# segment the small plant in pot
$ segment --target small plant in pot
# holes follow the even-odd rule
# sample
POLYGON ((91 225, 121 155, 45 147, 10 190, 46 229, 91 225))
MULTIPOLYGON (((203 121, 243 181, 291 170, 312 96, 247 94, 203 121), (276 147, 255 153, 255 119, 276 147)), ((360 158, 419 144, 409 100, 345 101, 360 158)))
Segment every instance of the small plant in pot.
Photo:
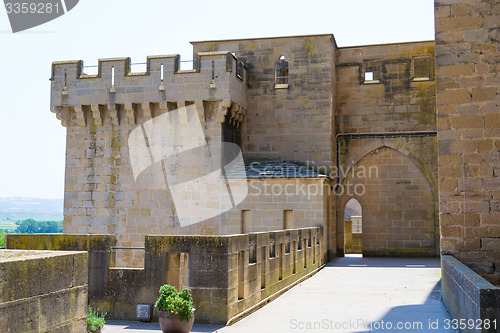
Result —
POLYGON ((155 305, 156 308, 159 312, 159 322, 163 333, 188 333, 191 331, 194 321, 194 314, 193 299, 189 288, 185 287, 179 292, 171 285, 166 284, 161 286, 159 291, 160 295, 155 305))

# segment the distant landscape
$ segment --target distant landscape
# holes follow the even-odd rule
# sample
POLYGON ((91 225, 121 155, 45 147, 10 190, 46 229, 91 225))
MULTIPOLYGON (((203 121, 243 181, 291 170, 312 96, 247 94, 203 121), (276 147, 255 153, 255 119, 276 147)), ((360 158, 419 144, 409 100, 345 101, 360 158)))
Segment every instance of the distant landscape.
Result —
POLYGON ((58 232, 62 225, 63 215, 63 199, 47 199, 37 198, 12 197, 8 198, 0 198, 0 234, 2 231, 7 233, 18 232, 26 233, 43 232, 58 232))

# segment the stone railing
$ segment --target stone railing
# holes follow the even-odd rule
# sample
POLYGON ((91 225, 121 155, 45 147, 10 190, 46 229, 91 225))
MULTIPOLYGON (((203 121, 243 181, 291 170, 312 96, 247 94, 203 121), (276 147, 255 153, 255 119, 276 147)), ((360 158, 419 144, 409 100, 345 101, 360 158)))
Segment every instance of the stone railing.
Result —
POLYGON ((114 246, 117 240, 111 235, 7 235, 7 248, 65 250, 89 250, 89 301, 92 306, 108 313, 108 319, 136 319, 136 304, 154 304, 160 286, 166 283, 179 287, 187 286, 192 289, 196 309, 196 321, 200 323, 224 324, 264 304, 282 291, 314 272, 326 262, 326 248, 323 242, 323 233, 321 227, 223 236, 145 236, 145 268, 114 268, 114 246))

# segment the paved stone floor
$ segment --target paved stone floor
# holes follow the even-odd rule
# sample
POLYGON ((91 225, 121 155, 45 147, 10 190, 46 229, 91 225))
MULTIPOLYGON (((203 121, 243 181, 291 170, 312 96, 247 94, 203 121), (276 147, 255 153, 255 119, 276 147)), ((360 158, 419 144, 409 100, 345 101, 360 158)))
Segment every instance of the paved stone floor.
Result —
MULTIPOLYGON (((414 333, 421 332, 434 333, 457 332, 445 328, 445 320, 450 318, 440 299, 440 259, 418 259, 364 258, 357 256, 336 259, 311 278, 298 285, 264 307, 229 327, 195 325, 192 332, 244 333, 251 332, 265 333, 298 332, 348 332, 353 333, 376 332, 397 332, 414 333)), ((102 332, 107 333, 147 332, 160 331, 158 323, 141 324, 132 322, 120 322, 110 321, 102 332)))

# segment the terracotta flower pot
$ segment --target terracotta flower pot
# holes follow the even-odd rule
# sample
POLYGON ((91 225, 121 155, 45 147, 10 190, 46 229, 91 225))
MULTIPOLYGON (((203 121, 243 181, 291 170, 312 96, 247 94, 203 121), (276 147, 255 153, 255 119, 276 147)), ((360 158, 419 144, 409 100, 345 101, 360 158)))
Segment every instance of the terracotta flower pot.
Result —
POLYGON ((189 333, 193 327, 194 321, 194 315, 189 318, 189 321, 181 320, 179 315, 175 315, 169 312, 165 311, 159 311, 159 321, 161 329, 163 333, 189 333), (167 317, 168 314, 168 319, 167 317))

